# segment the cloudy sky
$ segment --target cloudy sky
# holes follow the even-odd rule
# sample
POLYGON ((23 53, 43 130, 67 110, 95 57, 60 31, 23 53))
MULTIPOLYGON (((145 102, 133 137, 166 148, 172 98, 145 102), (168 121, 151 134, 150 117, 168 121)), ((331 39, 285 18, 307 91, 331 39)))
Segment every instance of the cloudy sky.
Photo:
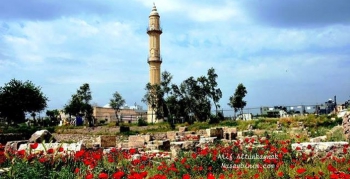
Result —
MULTIPOLYGON (((339 103, 348 100, 350 95, 350 0, 290 0, 286 1, 264 0, 154 0, 161 18, 161 24, 163 31, 161 38, 162 71, 169 71, 173 76, 173 83, 178 84, 190 76, 198 77, 205 74, 212 66, 218 74, 218 84, 224 94, 220 102, 223 109, 228 109, 228 99, 233 93, 238 84, 242 83, 246 86, 248 93, 246 97, 248 107, 276 105, 320 104, 336 95, 339 103)), ((45 0, 4 0, 0 7, 0 87, 14 78, 23 81, 29 80, 41 88, 49 99, 48 109, 61 109, 83 83, 89 83, 93 98, 92 102, 101 106, 107 104, 115 91, 119 92, 129 105, 137 104, 147 106, 140 101, 145 92, 144 88, 149 79, 147 59, 148 55, 148 36, 146 32, 148 17, 153 5, 152 0, 81 0, 67 1, 45 0)))

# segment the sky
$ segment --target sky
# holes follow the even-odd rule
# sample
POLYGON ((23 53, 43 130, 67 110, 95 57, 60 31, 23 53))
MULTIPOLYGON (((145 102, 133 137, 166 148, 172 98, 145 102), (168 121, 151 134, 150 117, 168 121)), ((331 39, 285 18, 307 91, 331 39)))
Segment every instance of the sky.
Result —
POLYGON ((220 103, 223 110, 230 109, 228 103, 238 84, 242 83, 247 88, 247 107, 311 104, 321 104, 336 95, 338 104, 350 99, 350 0, 289 0, 285 1, 271 0, 139 0, 81 0, 67 1, 45 0, 3 0, 0 7, 0 87, 14 79, 34 82, 49 99, 47 109, 62 109, 68 102, 82 84, 89 83, 92 94, 92 104, 102 106, 108 103, 115 91, 119 92, 129 106, 136 104, 146 106, 141 100, 146 91, 144 89, 149 79, 149 67, 147 63, 148 51, 148 36, 146 32, 149 16, 154 2, 160 15, 163 32, 161 36, 161 55, 163 60, 161 70, 170 72, 173 76, 172 82, 178 85, 187 78, 205 75, 212 66, 218 75, 217 83, 223 94, 220 103))

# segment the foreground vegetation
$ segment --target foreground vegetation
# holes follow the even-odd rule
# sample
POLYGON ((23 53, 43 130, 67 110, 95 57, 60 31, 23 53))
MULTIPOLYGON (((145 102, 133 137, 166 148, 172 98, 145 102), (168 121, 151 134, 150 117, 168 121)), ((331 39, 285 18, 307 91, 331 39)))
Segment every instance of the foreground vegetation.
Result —
POLYGON ((81 150, 77 152, 65 151, 60 147, 37 152, 32 155, 32 151, 36 149, 37 144, 32 144, 28 151, 15 151, 8 153, 0 152, 0 167, 10 167, 9 172, 2 174, 1 178, 9 179, 16 178, 83 178, 90 179, 94 178, 105 179, 111 178, 116 179, 136 179, 147 178, 152 179, 175 178, 189 179, 190 178, 206 178, 210 179, 219 178, 350 178, 350 155, 348 151, 348 145, 342 146, 343 155, 335 155, 332 151, 316 158, 317 152, 312 152, 307 154, 297 150, 293 152, 290 144, 299 140, 297 136, 289 136, 297 139, 285 140, 278 140, 272 135, 271 139, 261 138, 255 140, 252 138, 247 138, 242 142, 235 142, 228 144, 217 143, 203 148, 199 148, 195 151, 181 152, 176 159, 172 160, 168 159, 169 153, 164 152, 154 153, 140 153, 135 149, 124 150, 113 148, 106 154, 102 150, 90 151, 81 150), (261 156, 251 159, 243 158, 245 156, 261 156), (255 147, 257 143, 261 147, 255 147), (136 158, 134 154, 139 154, 136 158))

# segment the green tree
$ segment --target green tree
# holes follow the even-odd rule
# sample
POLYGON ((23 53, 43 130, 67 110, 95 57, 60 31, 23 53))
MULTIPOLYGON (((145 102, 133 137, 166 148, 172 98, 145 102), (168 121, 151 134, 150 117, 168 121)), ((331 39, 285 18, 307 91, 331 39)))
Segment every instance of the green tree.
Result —
MULTIPOLYGON (((230 96, 228 105, 232 108, 234 109, 235 115, 237 111, 240 110, 240 113, 243 117, 243 110, 247 103, 247 102, 243 100, 247 93, 246 87, 241 83, 237 86, 237 87, 233 96, 230 96)), ((236 118, 236 115, 235 116, 236 118)))
POLYGON ((216 117, 218 114, 218 109, 220 108, 219 101, 222 97, 222 93, 220 88, 217 88, 218 84, 216 80, 217 80, 218 75, 215 73, 215 69, 214 68, 210 68, 207 73, 207 77, 201 76, 203 77, 198 78, 198 80, 201 84, 203 87, 205 91, 205 95, 208 96, 209 99, 211 99, 215 107, 216 117))
POLYGON ((163 109, 163 105, 164 99, 163 101, 164 93, 161 89, 161 86, 158 84, 153 84, 147 83, 145 88, 146 92, 146 93, 143 98, 142 101, 150 106, 153 112, 152 112, 152 119, 153 121, 153 116, 156 119, 162 119, 164 116, 163 109))
POLYGON ((179 106, 175 107, 179 110, 176 117, 178 118, 181 117, 185 118, 185 121, 193 122, 188 120, 191 118, 189 116, 189 114, 194 114, 194 119, 198 121, 204 121, 208 119, 210 115, 210 102, 207 95, 205 88, 201 85, 201 81, 204 81, 203 77, 198 78, 197 80, 193 77, 189 77, 189 78, 182 82, 179 86, 175 85, 172 85, 173 94, 175 98, 174 102, 181 106, 179 106))
POLYGON ((55 110, 47 110, 46 113, 46 117, 47 115, 50 119, 50 122, 56 124, 60 123, 59 122, 60 119, 61 121, 60 111, 57 109, 53 109, 55 110))
POLYGON ((8 83, 7 83, 2 87, 0 87, 0 117, 6 118, 8 122, 21 123, 25 121, 25 113, 29 113, 32 114, 36 112, 39 112, 46 108, 48 99, 42 92, 40 87, 34 85, 31 81, 27 81, 23 82, 19 80, 13 79, 8 83))
POLYGON ((64 109, 65 113, 69 114, 70 116, 72 115, 76 116, 81 115, 85 116, 85 118, 88 122, 90 127, 91 126, 93 125, 93 119, 92 112, 93 114, 93 109, 90 103, 92 97, 90 89, 89 84, 85 83, 78 89, 76 94, 73 94, 71 99, 68 104, 65 105, 64 109))
POLYGON ((115 114, 117 119, 116 124, 118 127, 120 120, 118 116, 118 112, 119 112, 121 107, 125 104, 125 101, 120 94, 116 91, 113 95, 113 97, 110 101, 109 105, 115 110, 115 114))

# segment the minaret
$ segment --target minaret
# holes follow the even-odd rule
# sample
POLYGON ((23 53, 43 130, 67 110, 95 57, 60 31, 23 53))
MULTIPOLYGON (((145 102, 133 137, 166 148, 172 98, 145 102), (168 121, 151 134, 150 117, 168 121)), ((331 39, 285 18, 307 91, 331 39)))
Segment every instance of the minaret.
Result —
MULTIPOLYGON (((160 17, 157 11, 155 4, 154 5, 151 12, 149 16, 149 24, 147 29, 147 33, 149 36, 149 55, 148 59, 149 69, 150 67, 149 75, 150 79, 149 80, 150 84, 160 84, 160 77, 161 65, 162 61, 160 53, 160 35, 162 34, 162 30, 160 26, 160 17)), ((149 104, 148 109, 147 116, 147 122, 152 123, 156 121, 155 118, 156 118, 154 113, 152 109, 149 104)))

